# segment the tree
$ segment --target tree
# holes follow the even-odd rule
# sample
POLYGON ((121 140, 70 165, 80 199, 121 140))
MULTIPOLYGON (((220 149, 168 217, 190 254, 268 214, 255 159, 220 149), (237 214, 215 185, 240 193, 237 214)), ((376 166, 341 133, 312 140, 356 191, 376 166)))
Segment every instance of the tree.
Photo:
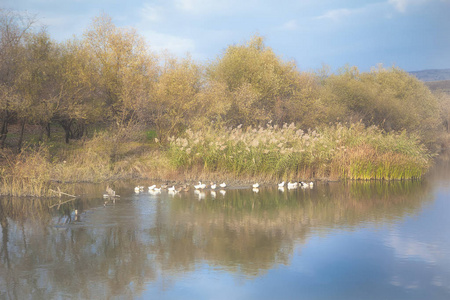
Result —
POLYGON ((199 99, 199 93, 201 89, 202 72, 200 67, 195 64, 190 58, 179 60, 168 55, 166 59, 157 83, 155 91, 155 100, 153 108, 151 111, 158 136, 163 142, 168 137, 176 134, 182 131, 194 122, 195 118, 202 116, 198 113, 202 108, 203 103, 199 99))
POLYGON ((109 16, 105 15, 101 15, 93 20, 91 27, 87 30, 84 36, 84 44, 95 67, 100 89, 98 95, 104 102, 105 113, 105 118, 113 121, 120 126, 136 120, 137 112, 148 103, 153 85, 156 80, 158 70, 156 58, 148 51, 143 38, 138 35, 134 29, 120 28, 116 27, 109 16))
POLYGON ((60 54, 57 65, 57 71, 58 77, 56 81, 58 85, 58 95, 55 99, 55 106, 52 121, 57 122, 62 126, 65 131, 65 138, 67 144, 71 138, 82 138, 87 124, 102 121, 104 104, 101 100, 99 83, 100 79, 96 71, 96 65, 93 64, 88 52, 81 42, 74 39, 60 45, 60 54))
POLYGON ((440 109, 440 115, 442 122, 443 125, 447 133, 450 133, 450 94, 446 93, 442 91, 438 91, 435 95, 438 101, 440 109))
POLYGON ((20 65, 24 50, 24 36, 31 30, 32 26, 35 22, 35 18, 29 15, 25 16, 14 13, 6 10, 0 9, 0 91, 1 89, 0 115, 2 122, 0 134, 0 139, 1 147, 4 147, 8 131, 8 125, 15 113, 14 108, 15 102, 19 100, 16 89, 16 81, 21 72, 20 65))
POLYGON ((233 45, 228 47, 222 56, 210 65, 207 71, 208 81, 224 83, 227 88, 231 104, 227 117, 232 125, 242 124, 247 125, 255 125, 272 120, 277 123, 296 121, 310 127, 316 118, 316 113, 320 110, 316 110, 315 84, 313 78, 307 78, 308 74, 300 74, 294 62, 285 62, 274 53, 271 48, 265 46, 263 38, 259 36, 255 36, 243 45, 233 45))
POLYGON ((340 73, 331 75, 323 81, 324 90, 323 95, 324 100, 335 112, 332 116, 344 121, 354 122, 360 120, 367 125, 376 125, 387 131, 398 131, 405 130, 419 134, 424 141, 430 141, 439 124, 439 109, 436 99, 425 85, 417 79, 404 71, 394 67, 389 69, 378 67, 370 72, 360 73, 356 67, 346 67, 340 73))
POLYGON ((52 42, 45 28, 36 33, 29 33, 25 36, 23 56, 21 60, 20 67, 21 72, 15 83, 16 88, 20 96, 16 103, 15 110, 18 120, 20 121, 22 130, 19 138, 18 149, 21 149, 25 124, 38 124, 42 126, 48 124, 54 113, 56 99, 60 92, 57 82, 59 75, 56 68, 59 51, 57 45, 52 42))

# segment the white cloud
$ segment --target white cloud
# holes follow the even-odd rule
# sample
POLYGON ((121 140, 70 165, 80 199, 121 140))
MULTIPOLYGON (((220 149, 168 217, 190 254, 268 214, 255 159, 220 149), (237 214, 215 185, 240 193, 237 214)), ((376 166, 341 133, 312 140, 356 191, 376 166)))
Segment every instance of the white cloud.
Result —
MULTIPOLYGON (((323 14, 314 18, 314 19, 319 20, 330 20, 336 22, 342 21, 347 19, 351 17, 357 17, 367 19, 379 19, 379 16, 383 16, 387 18, 392 18, 392 6, 391 1, 396 1, 400 2, 405 1, 430 1, 428 0, 389 0, 385 2, 373 3, 367 4, 363 6, 354 8, 343 8, 331 10, 327 11, 323 14)), ((398 3, 402 6, 403 4, 398 3)))
POLYGON ((426 243, 410 238, 405 238, 401 237, 396 234, 392 234, 385 240, 385 245, 393 249, 395 252, 396 257, 402 258, 406 258, 411 259, 411 258, 418 259, 431 264, 438 262, 439 249, 438 245, 426 243))
POLYGON ((298 29, 299 28, 298 24, 296 20, 290 20, 279 27, 279 29, 289 31, 293 31, 298 29))
POLYGON ((356 13, 359 10, 355 9, 353 10, 344 8, 342 9, 337 9, 328 11, 324 14, 320 16, 316 17, 316 19, 330 19, 336 21, 337 21, 345 17, 347 17, 351 15, 356 13))
POLYGON ((190 13, 195 14, 218 14, 237 13, 242 11, 246 11, 249 9, 253 9, 258 6, 255 4, 256 0, 245 1, 239 0, 174 0, 175 7, 180 10, 190 13))
POLYGON ((180 57, 184 57, 187 52, 192 53, 196 50, 195 43, 192 39, 182 37, 173 35, 160 33, 152 30, 139 30, 140 33, 145 37, 148 42, 151 49, 157 52, 161 52, 167 50, 172 53, 180 57))
POLYGON ((144 20, 155 22, 161 21, 163 18, 162 13, 163 15, 163 9, 162 7, 146 3, 140 11, 140 14, 144 20))
MULTIPOLYGON (((394 7, 398 12, 402 13, 406 13, 408 8, 412 6, 418 6, 434 0, 389 0, 388 1, 388 3, 394 7)), ((445 0, 440 0, 443 1, 447 1, 445 0)))

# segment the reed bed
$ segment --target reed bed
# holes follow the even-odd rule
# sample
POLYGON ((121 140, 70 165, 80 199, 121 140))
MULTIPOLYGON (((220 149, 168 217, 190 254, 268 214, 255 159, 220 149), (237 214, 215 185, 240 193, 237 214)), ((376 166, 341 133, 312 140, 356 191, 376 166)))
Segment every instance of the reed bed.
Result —
POLYGON ((174 167, 185 170, 202 168, 211 172, 226 172, 238 176, 268 176, 273 179, 329 178, 334 179, 382 179, 391 180, 420 178, 431 165, 431 156, 424 145, 420 143, 417 137, 403 132, 386 133, 377 127, 365 127, 362 123, 348 124, 338 124, 307 131, 300 130, 293 124, 280 126, 268 124, 264 126, 243 128, 239 126, 235 128, 209 129, 195 131, 187 130, 184 136, 169 139, 168 155, 171 163, 174 167))
POLYGON ((7 150, 1 151, 0 178, 0 195, 21 196, 52 196, 49 189, 54 189, 58 184, 66 182, 98 182, 135 177, 142 177, 164 179, 196 179, 214 174, 229 178, 266 181, 285 180, 296 180, 313 178, 342 179, 382 179, 391 180, 420 178, 431 165, 432 157, 416 137, 405 132, 393 133, 386 133, 376 127, 365 127, 361 123, 348 125, 338 124, 304 132, 293 124, 280 127, 269 124, 263 127, 207 129, 195 131, 187 130, 183 136, 170 138, 168 148, 155 148, 135 141, 119 142, 104 133, 96 135, 92 138, 56 150, 50 145, 41 144, 26 148, 19 155, 7 150))
POLYGON ((44 147, 38 147, 36 148, 29 148, 17 155, 13 154, 6 150, 2 152, 2 158, 4 161, 0 168, 0 195, 19 196, 30 196, 34 197, 39 196, 50 196, 50 177, 51 165, 49 161, 49 155, 48 148, 44 147))

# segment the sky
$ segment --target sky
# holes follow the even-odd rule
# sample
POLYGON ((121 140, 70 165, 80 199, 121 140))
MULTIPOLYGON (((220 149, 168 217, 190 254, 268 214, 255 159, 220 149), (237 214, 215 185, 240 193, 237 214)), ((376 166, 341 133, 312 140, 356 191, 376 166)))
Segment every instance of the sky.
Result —
POLYGON ((139 34, 145 38, 151 50, 157 53, 166 50, 182 58, 188 54, 198 62, 211 62, 221 56, 229 45, 245 43, 255 34, 265 37, 265 44, 284 60, 294 60, 301 71, 316 71, 327 65, 333 72, 347 65, 356 66, 363 72, 382 63, 385 67, 395 66, 408 71, 450 68, 450 0, 243 0, 30 0, 1 0, 0 8, 36 15, 40 24, 45 25, 51 37, 58 41, 65 41, 75 36, 80 38, 89 27, 93 18, 106 12, 118 27, 134 27, 139 34))

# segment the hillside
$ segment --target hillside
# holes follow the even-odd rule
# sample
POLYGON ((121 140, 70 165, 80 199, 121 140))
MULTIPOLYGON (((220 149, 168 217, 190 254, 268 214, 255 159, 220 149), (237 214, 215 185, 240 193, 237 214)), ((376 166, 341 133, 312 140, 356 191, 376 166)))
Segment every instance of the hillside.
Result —
POLYGON ((431 91, 436 92, 440 92, 438 91, 444 92, 450 95, 450 80, 443 80, 439 81, 433 81, 425 82, 425 83, 429 88, 431 91))
POLYGON ((429 70, 425 70, 409 72, 411 74, 415 76, 420 80, 425 81, 423 82, 440 81, 450 80, 450 69, 431 69, 429 70))

